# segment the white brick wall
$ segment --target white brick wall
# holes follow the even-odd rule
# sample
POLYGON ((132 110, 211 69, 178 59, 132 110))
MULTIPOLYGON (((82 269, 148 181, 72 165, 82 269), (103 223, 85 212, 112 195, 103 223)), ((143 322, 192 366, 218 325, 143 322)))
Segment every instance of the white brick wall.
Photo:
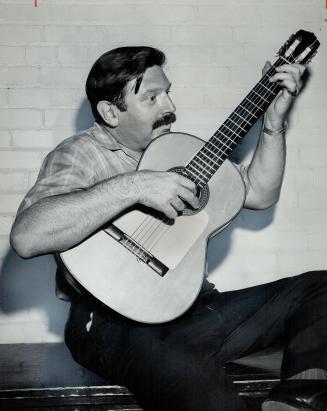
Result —
POLYGON ((54 263, 48 256, 24 262, 9 251, 8 235, 19 201, 33 183, 42 160, 48 151, 64 138, 74 133, 83 120, 87 125, 88 117, 76 119, 84 99, 84 82, 90 66, 99 55, 113 47, 134 44, 152 45, 164 49, 168 58, 167 72, 173 83, 172 96, 178 108, 178 120, 174 129, 188 132, 207 138, 225 118, 259 77, 264 61, 270 59, 292 32, 300 28, 314 31, 323 45, 312 65, 312 75, 292 114, 288 136, 288 161, 280 203, 273 209, 259 212, 244 211, 226 231, 210 243, 210 262, 211 278, 223 289, 252 285, 312 269, 326 268, 327 235, 327 118, 326 113, 327 83, 327 46, 325 1, 320 0, 168 0, 77 0, 39 0, 39 6, 35 9, 33 0, 0 0, 0 287, 0 343, 61 340, 67 305, 56 300, 54 293, 54 263))

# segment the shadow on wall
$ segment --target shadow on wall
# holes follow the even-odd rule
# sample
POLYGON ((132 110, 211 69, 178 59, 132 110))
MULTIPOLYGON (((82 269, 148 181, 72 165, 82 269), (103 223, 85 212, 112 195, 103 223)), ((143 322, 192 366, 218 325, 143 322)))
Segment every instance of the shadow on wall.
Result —
MULTIPOLYGON (((58 299, 55 294, 55 282, 56 264, 53 257, 48 255, 25 260, 21 258, 13 251, 9 249, 0 273, 0 309, 4 315, 11 313, 19 312, 34 308, 38 308, 46 313, 48 320, 48 328, 51 333, 59 336, 63 335, 65 323, 69 308, 69 304, 58 299)), ((75 122, 76 133, 89 127, 93 124, 93 116, 87 100, 85 99, 82 103, 76 115, 75 122)), ((10 341, 10 336, 2 336, 2 339, 10 341)))

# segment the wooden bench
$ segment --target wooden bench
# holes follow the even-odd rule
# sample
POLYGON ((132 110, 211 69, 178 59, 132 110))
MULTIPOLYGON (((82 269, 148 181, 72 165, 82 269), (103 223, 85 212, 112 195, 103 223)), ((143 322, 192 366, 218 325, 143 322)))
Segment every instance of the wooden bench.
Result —
MULTIPOLYGON (((28 411, 41 409, 61 411, 77 410, 141 410, 131 393, 124 387, 108 385, 106 381, 77 364, 72 358, 64 343, 41 343, 39 344, 8 344, 0 345, 0 410, 24 410, 28 411)), ((235 384, 240 396, 251 402, 251 409, 259 410, 259 404, 269 391, 279 380, 279 372, 281 360, 281 353, 277 351, 257 354, 227 365, 227 372, 235 384)))

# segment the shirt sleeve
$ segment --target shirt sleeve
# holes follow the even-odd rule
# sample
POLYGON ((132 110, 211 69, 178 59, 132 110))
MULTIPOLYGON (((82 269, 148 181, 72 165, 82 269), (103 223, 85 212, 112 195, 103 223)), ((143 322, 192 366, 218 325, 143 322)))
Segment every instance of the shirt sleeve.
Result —
POLYGON ((84 151, 77 146, 67 144, 63 144, 48 154, 43 163, 36 181, 33 187, 28 191, 19 208, 17 214, 18 214, 40 200, 47 197, 63 194, 70 192, 86 189, 94 184, 94 171, 88 166, 89 162, 87 156, 84 151))

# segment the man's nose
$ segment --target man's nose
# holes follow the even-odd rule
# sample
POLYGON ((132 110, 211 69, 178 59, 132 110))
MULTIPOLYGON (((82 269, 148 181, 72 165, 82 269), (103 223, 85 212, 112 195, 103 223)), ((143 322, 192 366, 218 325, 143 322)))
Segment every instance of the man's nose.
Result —
POLYGON ((176 111, 176 107, 173 102, 168 93, 165 94, 164 103, 164 111, 167 112, 174 112, 176 111))

